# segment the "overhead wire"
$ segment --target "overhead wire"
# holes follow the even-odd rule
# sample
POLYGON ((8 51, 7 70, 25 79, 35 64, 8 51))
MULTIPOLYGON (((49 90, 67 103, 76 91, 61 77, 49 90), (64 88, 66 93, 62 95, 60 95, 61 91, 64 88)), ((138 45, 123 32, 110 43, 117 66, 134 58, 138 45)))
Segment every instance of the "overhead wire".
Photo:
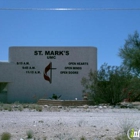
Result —
POLYGON ((106 10, 104 11, 108 10, 110 10, 114 11, 112 10, 116 11, 114 10, 119 11, 140 11, 140 8, 0 8, 0 10, 20 10, 27 11, 25 10, 30 11, 34 10, 37 11, 99 11, 106 10))

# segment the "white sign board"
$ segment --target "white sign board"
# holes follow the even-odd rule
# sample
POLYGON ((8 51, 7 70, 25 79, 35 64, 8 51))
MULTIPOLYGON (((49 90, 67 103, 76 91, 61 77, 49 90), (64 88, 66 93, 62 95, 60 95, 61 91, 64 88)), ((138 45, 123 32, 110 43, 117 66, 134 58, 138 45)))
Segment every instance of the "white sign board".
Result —
POLYGON ((89 74, 90 70, 97 71, 97 49, 94 47, 9 47, 9 63, 14 64, 9 69, 9 71, 12 71, 12 76, 11 80, 8 85, 8 101, 32 102, 36 101, 41 98, 48 99, 54 94, 61 95, 61 99, 66 100, 74 100, 76 97, 78 100, 82 100, 82 92, 83 88, 81 84, 81 79, 89 74))

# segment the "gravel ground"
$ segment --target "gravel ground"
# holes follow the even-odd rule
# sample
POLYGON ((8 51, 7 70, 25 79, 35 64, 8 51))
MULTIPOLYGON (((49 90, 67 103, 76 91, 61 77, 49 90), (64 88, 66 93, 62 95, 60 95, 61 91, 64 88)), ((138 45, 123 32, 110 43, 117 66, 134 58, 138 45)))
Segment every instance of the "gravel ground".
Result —
POLYGON ((44 140, 43 137, 47 137, 47 140, 79 140, 83 136, 88 140, 106 140, 110 138, 115 139, 116 136, 120 134, 123 130, 120 128, 127 124, 133 123, 136 127, 140 126, 140 111, 136 109, 114 109, 116 108, 111 109, 107 108, 108 109, 94 109, 90 108, 86 109, 74 108, 70 108, 72 109, 62 109, 58 110, 50 111, 43 110, 42 112, 38 112, 34 110, 31 111, 27 109, 25 109, 22 111, 1 111, 0 114, 0 133, 6 132, 10 132, 12 135, 12 140, 20 140, 20 138, 26 139, 25 138, 27 137, 26 132, 26 131, 31 130, 34 132, 34 136, 37 140, 41 139, 44 140))

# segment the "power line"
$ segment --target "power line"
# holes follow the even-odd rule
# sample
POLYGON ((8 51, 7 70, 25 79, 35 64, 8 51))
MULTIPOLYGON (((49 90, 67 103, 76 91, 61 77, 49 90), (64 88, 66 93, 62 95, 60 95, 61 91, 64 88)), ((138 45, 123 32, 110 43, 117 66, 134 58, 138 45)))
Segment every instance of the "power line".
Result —
POLYGON ((106 11, 112 11, 110 10, 115 11, 140 11, 140 8, 0 8, 0 10, 16 10, 29 11, 33 11, 31 10, 38 11, 103 11, 101 10, 106 11))

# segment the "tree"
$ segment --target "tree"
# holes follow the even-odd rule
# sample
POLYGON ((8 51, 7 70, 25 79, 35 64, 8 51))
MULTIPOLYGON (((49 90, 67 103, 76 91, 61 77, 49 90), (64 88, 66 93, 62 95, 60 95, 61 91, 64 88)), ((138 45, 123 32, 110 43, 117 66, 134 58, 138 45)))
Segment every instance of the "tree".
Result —
POLYGON ((139 78, 135 76, 136 77, 134 77, 130 80, 129 85, 122 91, 128 95, 129 102, 130 101, 140 101, 140 78, 139 78))
POLYGON ((127 98, 127 92, 124 92, 124 89, 130 85, 130 81, 132 78, 132 76, 127 68, 122 66, 108 66, 106 63, 102 65, 98 71, 94 72, 90 71, 88 79, 84 77, 81 82, 84 87, 84 88, 83 92, 88 94, 90 99, 94 101, 92 102, 96 104, 101 103, 106 103, 115 104, 122 101, 126 98, 127 98))
POLYGON ((123 64, 128 67, 131 71, 132 72, 138 76, 140 76, 140 39, 139 35, 137 31, 135 31, 134 35, 129 35, 127 40, 125 42, 124 47, 119 49, 119 55, 123 60, 123 64))

